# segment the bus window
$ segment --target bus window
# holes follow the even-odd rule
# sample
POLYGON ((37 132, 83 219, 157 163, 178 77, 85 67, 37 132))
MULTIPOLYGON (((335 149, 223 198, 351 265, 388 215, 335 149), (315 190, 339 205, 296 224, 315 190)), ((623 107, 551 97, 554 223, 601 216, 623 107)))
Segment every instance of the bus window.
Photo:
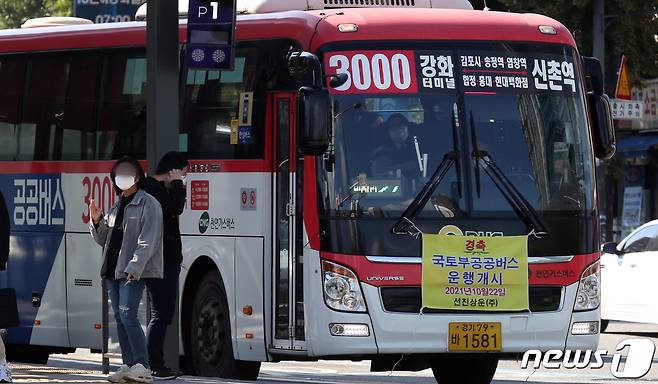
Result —
POLYGON ((247 42, 239 44, 236 54, 234 70, 221 72, 187 69, 184 75, 184 104, 181 113, 182 118, 180 142, 182 152, 187 151, 190 159, 262 159, 264 155, 264 145, 266 102, 266 92, 272 90, 293 90, 298 88, 288 75, 286 55, 293 45, 287 41, 266 41, 264 42, 247 42), (251 109, 251 125, 241 125, 232 137, 231 121, 245 116, 251 109))
POLYGON ((24 100, 23 117, 18 132, 18 149, 17 160, 54 160, 59 158, 60 154, 56 144, 61 142, 61 127, 66 89, 70 67, 68 59, 64 56, 49 55, 32 60, 26 95, 24 100))
POLYGON ((221 158, 225 159, 242 158, 262 158, 264 120, 263 118, 253 119, 257 115, 264 114, 264 92, 255 92, 257 71, 257 52, 253 49, 249 50, 239 49, 236 56, 234 71, 224 71, 188 70, 185 85, 185 101, 183 113, 183 124, 187 133, 188 153, 189 158, 221 158), (235 137, 231 140, 231 120, 237 120, 240 99, 246 97, 252 104, 252 125, 248 128, 241 128, 250 131, 251 138, 238 143, 235 137))
POLYGON ((87 53, 73 55, 71 59, 69 80, 62 125, 62 160, 90 160, 95 158, 96 147, 95 142, 95 112, 97 105, 98 80, 100 76, 101 62, 101 57, 98 52, 85 52, 87 53))
POLYGON ((109 54, 106 59, 106 70, 102 108, 99 114, 98 128, 96 136, 96 158, 102 160, 118 158, 127 154, 139 158, 145 158, 146 146, 146 62, 143 49, 139 51, 117 52, 109 54))
POLYGON ((0 137, 4 138, 0 142, 0 161, 12 161, 16 159, 17 153, 17 128, 20 121, 20 109, 22 100, 24 84, 24 78, 26 71, 26 59, 23 57, 4 57, 0 59, 0 137))

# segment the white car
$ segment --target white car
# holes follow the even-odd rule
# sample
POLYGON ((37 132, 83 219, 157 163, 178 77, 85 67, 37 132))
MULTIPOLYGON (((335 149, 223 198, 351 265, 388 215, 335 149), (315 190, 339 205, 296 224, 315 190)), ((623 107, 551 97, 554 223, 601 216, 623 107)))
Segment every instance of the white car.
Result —
POLYGON ((602 245, 601 264, 601 329, 604 330, 610 320, 658 324, 658 300, 656 296, 658 289, 658 238, 658 220, 653 220, 636 229, 619 243, 606 243, 602 245))

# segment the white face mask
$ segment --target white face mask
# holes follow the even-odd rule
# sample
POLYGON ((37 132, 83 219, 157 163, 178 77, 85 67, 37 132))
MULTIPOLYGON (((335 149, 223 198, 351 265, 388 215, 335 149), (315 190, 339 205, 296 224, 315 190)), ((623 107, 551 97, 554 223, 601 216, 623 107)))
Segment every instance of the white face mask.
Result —
POLYGON ((115 182, 118 187, 122 190, 125 191, 129 189, 133 186, 135 185, 135 177, 133 176, 117 175, 115 178, 115 182))

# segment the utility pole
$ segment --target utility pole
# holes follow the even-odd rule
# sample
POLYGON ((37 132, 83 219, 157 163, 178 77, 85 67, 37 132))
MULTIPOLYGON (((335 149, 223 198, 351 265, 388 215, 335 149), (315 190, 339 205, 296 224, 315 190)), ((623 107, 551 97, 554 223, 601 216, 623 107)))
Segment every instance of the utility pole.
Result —
MULTIPOLYGON (((603 67, 605 63, 605 13, 604 0, 593 0, 593 29, 592 33, 593 43, 593 51, 592 53, 594 57, 598 58, 603 67)), ((605 67, 603 73, 606 74, 605 67)))
MULTIPOLYGON (((158 161, 166 152, 179 149, 179 35, 178 0, 152 0, 147 2, 147 133, 147 153, 148 169, 151 174, 155 171, 158 161)), ((165 365, 175 371, 179 371, 179 306, 177 301, 174 317, 167 330, 164 348, 165 365)), ((178 301, 178 297, 171 299, 178 301)))
MULTIPOLYGON (((604 232, 605 242, 614 241, 613 237, 614 205, 606 201, 616 195, 615 191, 608 186, 615 186, 615 181, 607 174, 604 162, 597 161, 597 165, 596 170, 599 188, 599 208, 600 212, 604 212, 606 219, 605 228, 601 228, 604 232)), ((606 74, 605 67, 605 0, 593 0, 593 22, 592 39, 593 47, 592 56, 596 57, 600 62, 603 69, 604 79, 606 74)))
POLYGON ((178 141, 179 133, 179 52, 178 29, 178 2, 170 0, 153 0, 147 2, 147 147, 148 170, 154 172, 158 161, 166 152, 179 149, 178 141))

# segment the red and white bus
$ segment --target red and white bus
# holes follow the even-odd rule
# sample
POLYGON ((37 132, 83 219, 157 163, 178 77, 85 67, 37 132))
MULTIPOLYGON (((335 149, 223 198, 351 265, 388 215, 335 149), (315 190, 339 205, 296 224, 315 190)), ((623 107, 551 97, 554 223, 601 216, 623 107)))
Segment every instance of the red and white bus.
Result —
MULTIPOLYGON (((596 348, 599 336, 599 233, 594 173, 595 157, 611 156, 614 143, 599 63, 578 53, 574 39, 562 24, 545 16, 473 10, 467 1, 406 0, 349 2, 340 0, 238 2, 236 65, 231 73, 180 68, 181 108, 180 149, 191 158, 187 207, 181 218, 184 259, 180 282, 180 351, 190 372, 201 375, 256 379, 261 362, 300 359, 371 359, 373 371, 432 369, 441 382, 489 383, 500 357, 516 356, 530 349, 596 348), (421 311, 421 241, 398 230, 402 216, 423 232, 489 236, 519 235, 543 228, 545 235, 529 238, 529 311, 491 313, 474 307, 466 311, 421 311), (487 322, 501 325, 500 344, 489 348, 469 344, 470 353, 454 353, 449 347, 449 322, 487 322), (484 152, 504 177, 490 177, 478 157, 484 152), (432 175, 446 157, 452 161, 440 180, 432 175), (436 184, 423 199, 417 197, 427 184, 436 184), (393 134, 396 121, 405 127, 393 134)), ((146 23, 142 22, 0 30, 0 188, 11 213, 11 254, 7 272, 0 272, 0 286, 17 288, 22 325, 9 331, 8 346, 36 358, 71 348, 102 348, 100 250, 88 234, 88 201, 93 198, 107 210, 116 200, 108 173, 114 159, 125 154, 145 158, 146 23)), ((186 22, 180 20, 180 49, 185 50, 186 22)))

